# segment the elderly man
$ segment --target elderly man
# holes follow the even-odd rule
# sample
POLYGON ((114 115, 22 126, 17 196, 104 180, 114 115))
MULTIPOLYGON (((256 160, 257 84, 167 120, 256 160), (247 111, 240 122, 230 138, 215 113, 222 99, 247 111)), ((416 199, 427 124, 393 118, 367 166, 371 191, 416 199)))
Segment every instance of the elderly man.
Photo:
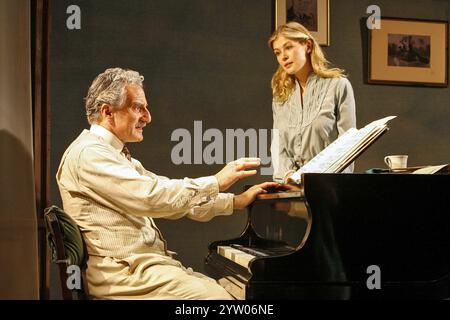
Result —
POLYGON ((257 167, 261 162, 256 158, 245 158, 229 163, 217 175, 198 178, 170 179, 147 171, 140 162, 130 156, 126 143, 142 141, 144 127, 152 121, 142 84, 144 78, 137 72, 113 67, 97 76, 89 89, 86 99, 86 114, 91 127, 80 134, 64 153, 56 176, 65 211, 74 218, 82 230, 89 256, 87 272, 88 291, 95 297, 109 299, 231 299, 230 295, 212 279, 186 268, 178 261, 173 258, 161 233, 154 223, 153 218, 177 219, 185 216, 198 221, 207 221, 218 215, 231 215, 234 209, 243 209, 253 201, 258 194, 266 192, 266 188, 277 185, 271 182, 256 185, 240 195, 222 193, 237 181, 254 174, 257 170, 245 170, 257 167))

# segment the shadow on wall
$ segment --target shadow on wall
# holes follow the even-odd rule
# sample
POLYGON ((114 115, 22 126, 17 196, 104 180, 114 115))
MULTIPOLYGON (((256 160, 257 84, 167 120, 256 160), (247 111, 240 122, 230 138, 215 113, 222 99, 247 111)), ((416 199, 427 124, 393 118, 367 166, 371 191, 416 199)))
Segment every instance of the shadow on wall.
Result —
POLYGON ((2 151, 0 159, 0 262, 0 299, 38 299, 37 234, 37 228, 34 198, 33 165, 31 154, 20 140, 6 130, 0 130, 0 147, 2 151))

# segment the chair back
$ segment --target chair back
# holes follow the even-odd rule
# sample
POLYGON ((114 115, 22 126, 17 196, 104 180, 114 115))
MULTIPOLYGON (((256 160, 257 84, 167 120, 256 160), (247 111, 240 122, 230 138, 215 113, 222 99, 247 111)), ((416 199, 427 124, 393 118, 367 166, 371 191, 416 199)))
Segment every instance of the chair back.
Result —
POLYGON ((47 233, 47 241, 51 249, 52 255, 52 261, 58 265, 62 294, 64 300, 83 300, 88 298, 88 296, 85 273, 87 258, 87 253, 85 244, 79 228, 75 221, 60 208, 54 205, 45 209, 44 213, 45 225, 47 233))

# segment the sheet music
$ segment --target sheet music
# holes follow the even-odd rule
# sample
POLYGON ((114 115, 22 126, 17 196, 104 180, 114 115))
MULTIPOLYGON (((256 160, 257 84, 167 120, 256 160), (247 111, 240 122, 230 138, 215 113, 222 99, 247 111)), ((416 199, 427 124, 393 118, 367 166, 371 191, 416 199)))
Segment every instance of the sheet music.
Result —
POLYGON ((339 172, 344 169, 366 148, 386 129, 386 125, 382 127, 375 127, 366 134, 362 134, 360 142, 356 143, 356 145, 346 152, 338 159, 336 161, 330 168, 325 171, 327 173, 334 173, 339 172))
POLYGON ((337 157, 344 152, 352 145, 359 140, 358 135, 358 130, 355 128, 351 128, 343 134, 340 139, 336 140, 305 165, 299 171, 304 173, 311 172, 324 172, 328 168, 335 162, 337 157))
POLYGON ((384 118, 373 121, 361 129, 352 128, 348 130, 341 136, 323 150, 305 165, 292 175, 290 179, 299 184, 301 183, 301 173, 332 173, 339 172, 344 164, 348 165, 358 154, 375 140, 387 127, 387 122, 397 117, 395 116, 389 116, 384 118))

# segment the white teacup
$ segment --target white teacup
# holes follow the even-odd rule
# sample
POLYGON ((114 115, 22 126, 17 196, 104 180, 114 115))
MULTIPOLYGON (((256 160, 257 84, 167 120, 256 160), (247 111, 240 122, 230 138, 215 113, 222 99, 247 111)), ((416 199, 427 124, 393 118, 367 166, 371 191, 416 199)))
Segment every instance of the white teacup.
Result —
POLYGON ((384 158, 384 161, 386 164, 391 170, 402 169, 407 167, 407 163, 408 155, 389 155, 384 158))

